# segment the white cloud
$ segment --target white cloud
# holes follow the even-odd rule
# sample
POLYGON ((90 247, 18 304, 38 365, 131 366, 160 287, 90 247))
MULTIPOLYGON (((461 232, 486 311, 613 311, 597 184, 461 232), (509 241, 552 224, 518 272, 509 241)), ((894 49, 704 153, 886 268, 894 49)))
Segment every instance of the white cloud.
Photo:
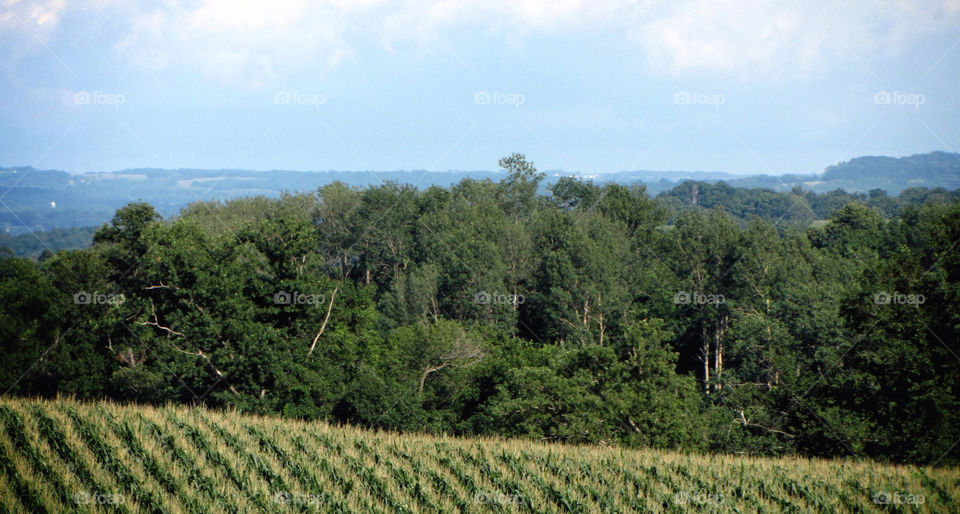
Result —
POLYGON ((794 9, 770 9, 768 2, 691 2, 675 9, 667 16, 645 25, 640 34, 641 42, 648 52, 653 68, 663 71, 681 73, 689 71, 734 72, 748 65, 770 65, 771 61, 779 61, 792 52, 797 55, 787 57, 793 61, 810 53, 790 48, 791 41, 804 41, 815 46, 822 37, 818 35, 811 41, 810 34, 799 34, 802 19, 794 9))
POLYGON ((519 34, 534 30, 549 31, 610 18, 611 4, 603 8, 592 6, 585 0, 525 0, 503 3, 474 0, 412 0, 402 3, 390 3, 383 0, 274 0, 267 2, 252 0, 204 0, 189 5, 176 1, 168 1, 158 8, 133 15, 130 32, 116 46, 123 54, 142 65, 157 67, 188 65, 227 82, 243 81, 255 85, 265 83, 296 68, 314 66, 330 69, 352 52, 352 43, 361 38, 369 38, 389 46, 398 41, 411 40, 427 44, 442 36, 444 31, 463 25, 478 25, 519 34))
MULTIPOLYGON (((519 39, 533 32, 561 37, 574 31, 580 38, 601 32, 621 32, 635 42, 634 57, 646 60, 654 71, 669 75, 708 73, 752 78, 791 77, 842 59, 875 52, 892 53, 911 40, 960 27, 960 0, 925 1, 899 0, 845 2, 774 2, 762 0, 683 0, 672 2, 613 0, 592 3, 585 0, 515 0, 507 3, 484 0, 273 0, 166 0, 143 7, 114 0, 95 0, 76 8, 86 15, 114 16, 127 21, 125 33, 118 35, 116 47, 123 56, 139 65, 161 70, 170 67, 194 69, 212 79, 232 83, 265 84, 302 68, 331 68, 350 55, 355 44, 362 39, 378 41, 389 47, 397 42, 410 41, 428 45, 457 30, 475 30, 519 39)), ((6 0, 7 12, 0 11, 0 38, 9 39, 28 29, 43 40, 64 16, 65 0, 6 0)))
POLYGON ((957 0, 916 2, 898 0, 874 2, 773 2, 761 0, 691 0, 674 3, 666 15, 647 21, 635 35, 646 52, 652 67, 659 72, 677 75, 693 72, 707 72, 735 75, 745 78, 798 76, 830 62, 851 57, 868 58, 877 53, 884 55, 897 52, 908 41, 940 31, 955 31, 960 21, 960 4, 957 0))
POLYGON ((331 68, 351 52, 345 36, 346 15, 352 10, 365 8, 364 3, 350 3, 339 0, 324 2, 310 2, 302 0, 274 0, 267 2, 248 0, 207 0, 188 7, 178 2, 170 2, 159 8, 135 15, 130 31, 116 46, 123 54, 141 65, 159 69, 175 66, 196 69, 205 75, 234 85, 244 83, 257 87, 301 67, 331 68))
POLYGON ((6 0, 1 7, 0 15, 0 27, 8 29, 17 27, 22 30, 41 30, 47 27, 55 26, 65 8, 65 0, 36 0, 32 1, 12 0, 6 0))
POLYGON ((32 1, 12 0, 4 0, 0 6, 0 39, 9 44, 14 53, 23 53, 43 46, 43 42, 56 27, 66 8, 66 0, 36 0, 32 1))

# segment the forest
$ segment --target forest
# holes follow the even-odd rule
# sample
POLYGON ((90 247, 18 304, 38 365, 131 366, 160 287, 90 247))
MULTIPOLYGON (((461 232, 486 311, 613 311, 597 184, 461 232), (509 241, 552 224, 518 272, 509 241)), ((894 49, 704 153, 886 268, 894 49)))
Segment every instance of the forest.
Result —
POLYGON ((520 153, 499 161, 507 176, 501 181, 465 179, 453 186, 421 188, 392 182, 362 188, 333 182, 314 192, 191 204, 176 217, 164 220, 149 203, 130 203, 94 234, 90 248, 44 253, 38 260, 0 256, 0 386, 8 395, 102 399, 143 404, 189 404, 405 432, 516 437, 571 443, 755 455, 847 456, 932 465, 960 464, 960 251, 960 201, 956 192, 909 189, 896 198, 877 190, 863 194, 775 193, 688 182, 654 199, 642 187, 561 178, 543 195, 543 175, 520 153))

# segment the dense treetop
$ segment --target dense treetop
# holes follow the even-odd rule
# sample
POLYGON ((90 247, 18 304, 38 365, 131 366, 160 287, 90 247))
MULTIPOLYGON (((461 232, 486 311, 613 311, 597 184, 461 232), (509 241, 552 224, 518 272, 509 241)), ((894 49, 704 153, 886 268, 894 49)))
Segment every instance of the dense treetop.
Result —
POLYGON ((364 188, 335 183, 311 193, 193 204, 175 218, 164 221, 149 204, 129 204, 94 234, 92 247, 46 255, 38 261, 11 257, 0 259, 0 342, 5 362, 0 371, 0 384, 8 393, 50 396, 60 394, 151 403, 182 402, 404 430, 534 437, 549 440, 766 454, 852 455, 899 461, 955 464, 960 456, 952 447, 960 437, 960 252, 960 206, 955 193, 915 189, 892 198, 877 190, 865 195, 762 192, 689 181, 657 201, 641 187, 560 179, 541 195, 543 176, 520 154, 500 160, 507 177, 499 181, 466 179, 450 187, 417 188, 392 182, 364 188))

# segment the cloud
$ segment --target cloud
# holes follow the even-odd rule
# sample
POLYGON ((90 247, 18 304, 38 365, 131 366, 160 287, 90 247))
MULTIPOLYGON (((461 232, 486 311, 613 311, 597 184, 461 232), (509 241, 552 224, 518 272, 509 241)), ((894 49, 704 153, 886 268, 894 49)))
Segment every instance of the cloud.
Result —
POLYGON ((41 31, 46 28, 55 26, 64 10, 66 4, 65 0, 40 0, 34 1, 6 0, 0 8, 0 26, 5 30, 13 28, 18 28, 22 30, 36 30, 41 31))
POLYGON ((652 68, 660 72, 677 75, 693 72, 707 72, 740 76, 749 79, 761 77, 795 77, 839 59, 852 57, 863 58, 894 53, 910 40, 944 31, 955 31, 960 19, 960 2, 953 0, 942 2, 925 2, 883 1, 875 3, 859 2, 773 2, 761 0, 693 0, 675 3, 667 14, 644 24, 635 36, 645 50, 652 68))
POLYGON ((469 24, 518 33, 547 32, 597 26, 615 19, 615 13, 635 3, 623 0, 610 0, 603 2, 590 2, 586 0, 516 0, 509 2, 493 2, 481 0, 415 0, 404 3, 403 7, 388 16, 386 25, 391 28, 387 37, 400 39, 412 36, 437 36, 445 30, 469 24))
POLYGON ((66 8, 66 0, 37 0, 33 1, 13 0, 6 0, 0 3, 0 43, 7 48, 8 58, 25 54, 42 48, 50 34, 55 30, 66 8))
POLYGON ((428 44, 443 36, 444 32, 465 25, 476 25, 520 35, 533 31, 550 31, 610 18, 609 11, 616 1, 603 8, 592 7, 586 0, 522 0, 506 3, 471 0, 414 0, 394 3, 383 0, 273 0, 269 2, 254 0, 202 0, 188 4, 171 0, 149 11, 134 14, 129 31, 116 46, 122 54, 140 65, 161 69, 176 65, 196 68, 206 75, 230 83, 245 82, 256 87, 303 67, 332 68, 352 53, 355 44, 362 39, 378 41, 388 48, 397 42, 411 41, 428 44))
POLYGON ((267 2, 248 0, 206 0, 189 6, 176 2, 171 2, 153 10, 135 15, 128 33, 115 46, 121 54, 142 66, 161 70, 173 67, 194 69, 206 76, 233 85, 245 83, 255 87, 272 81, 300 68, 309 67, 328 69, 334 67, 352 51, 346 38, 347 16, 351 11, 364 8, 371 3, 342 1, 312 2, 301 0, 274 0, 267 2))
POLYGON ((680 74, 691 71, 702 71, 728 73, 740 71, 749 66, 769 66, 773 63, 791 62, 798 65, 815 56, 824 38, 818 29, 810 28, 803 34, 803 17, 796 7, 775 7, 763 1, 744 1, 740 2, 685 2, 663 17, 646 24, 637 36, 646 50, 652 67, 659 71, 680 74))
MULTIPOLYGON (((407 41, 427 45, 463 30, 521 39, 531 34, 584 37, 600 33, 622 33, 634 46, 624 45, 623 51, 646 62, 655 73, 676 76, 706 73, 753 79, 788 78, 826 67, 840 59, 875 53, 894 53, 910 41, 943 32, 956 32, 960 22, 960 0, 927 1, 895 0, 840 2, 774 2, 767 0, 699 0, 659 1, 515 0, 507 3, 484 0, 276 0, 169 0, 140 4, 106 0, 97 0, 77 8, 88 16, 112 16, 122 21, 122 32, 116 35, 115 49, 126 59, 149 70, 192 69, 209 78, 231 84, 263 85, 305 68, 331 69, 350 56, 358 43, 371 40, 389 47, 407 41)), ((0 38, 7 42, 24 36, 10 31, 31 31, 38 40, 45 40, 63 18, 68 7, 63 0, 6 0, 7 12, 0 11, 0 38)), ((81 17, 70 22, 83 23, 81 17)))

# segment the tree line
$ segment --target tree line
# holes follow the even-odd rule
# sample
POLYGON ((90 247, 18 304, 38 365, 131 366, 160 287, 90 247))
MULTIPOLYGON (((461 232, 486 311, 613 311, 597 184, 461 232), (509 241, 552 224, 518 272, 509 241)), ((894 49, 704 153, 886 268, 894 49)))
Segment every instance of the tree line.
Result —
POLYGON ((805 227, 780 219, 741 219, 718 207, 683 205, 649 197, 644 188, 563 178, 540 195, 543 175, 519 153, 499 161, 508 176, 499 182, 466 179, 453 186, 421 189, 392 182, 362 188, 333 183, 311 193, 193 204, 174 219, 163 220, 150 205, 136 202, 118 210, 110 223, 95 231, 92 247, 46 255, 38 261, 7 256, 0 260, 0 341, 4 358, 0 382, 7 394, 101 398, 147 403, 188 403, 399 430, 468 435, 518 436, 553 441, 771 455, 792 454, 868 457, 890 461, 946 464, 960 462, 960 362, 957 333, 960 328, 960 203, 953 192, 899 203, 895 211, 883 211, 879 193, 844 203, 829 214, 829 223, 805 227))

